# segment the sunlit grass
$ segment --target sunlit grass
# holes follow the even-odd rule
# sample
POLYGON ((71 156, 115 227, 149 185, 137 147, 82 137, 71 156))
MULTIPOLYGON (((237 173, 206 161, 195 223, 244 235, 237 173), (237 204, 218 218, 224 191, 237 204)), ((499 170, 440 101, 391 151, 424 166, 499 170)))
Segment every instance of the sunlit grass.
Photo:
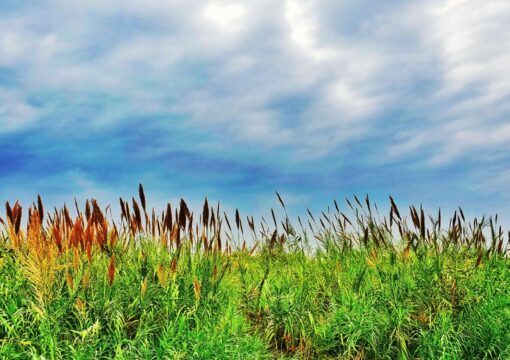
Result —
POLYGON ((188 358, 270 359, 274 358, 431 359, 510 359, 510 264, 507 256, 509 243, 492 221, 478 221, 468 224, 461 213, 444 230, 433 217, 426 228, 424 213, 417 209, 410 210, 414 229, 409 229, 393 201, 390 216, 377 221, 370 203, 358 204, 350 220, 339 211, 310 219, 310 223, 297 232, 287 218, 271 227, 263 220, 258 230, 251 218, 244 222, 238 211, 231 225, 221 211, 206 204, 197 220, 182 201, 177 212, 169 208, 160 216, 147 214, 144 193, 140 187, 141 209, 134 199, 132 208, 122 201, 122 221, 115 225, 108 222, 96 202, 91 203, 72 220, 67 208, 45 217, 42 202, 31 208, 27 231, 20 226, 21 208, 8 205, 4 236, 0 248, 0 357, 8 359, 42 358, 117 359, 188 358), (251 231, 258 244, 244 244, 244 230, 251 231), (398 240, 391 228, 397 228, 398 240))

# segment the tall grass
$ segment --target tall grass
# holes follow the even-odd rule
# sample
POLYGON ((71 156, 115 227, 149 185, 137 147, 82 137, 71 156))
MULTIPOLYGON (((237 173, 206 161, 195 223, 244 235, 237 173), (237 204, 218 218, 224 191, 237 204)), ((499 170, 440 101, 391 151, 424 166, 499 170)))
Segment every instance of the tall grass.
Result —
POLYGON ((7 205, 0 243, 0 357, 10 359, 40 358, 117 359, 213 358, 258 359, 268 358, 423 359, 510 359, 510 292, 509 233, 505 234, 494 217, 467 221, 461 208, 446 222, 441 215, 426 216, 422 208, 411 207, 407 218, 391 197, 389 214, 383 216, 368 198, 347 200, 348 216, 335 201, 334 210, 314 216, 309 210, 306 220, 299 218, 296 225, 290 221, 283 199, 276 194, 286 216, 279 221, 272 209, 270 221, 242 217, 238 209, 232 219, 206 200, 200 214, 192 213, 183 199, 174 209, 170 204, 159 214, 147 207, 144 191, 140 185, 138 199, 120 200, 121 217, 117 223, 93 200, 87 202, 83 210, 76 204, 74 214, 66 207, 46 213, 41 198, 29 208, 25 228, 21 204, 7 205))

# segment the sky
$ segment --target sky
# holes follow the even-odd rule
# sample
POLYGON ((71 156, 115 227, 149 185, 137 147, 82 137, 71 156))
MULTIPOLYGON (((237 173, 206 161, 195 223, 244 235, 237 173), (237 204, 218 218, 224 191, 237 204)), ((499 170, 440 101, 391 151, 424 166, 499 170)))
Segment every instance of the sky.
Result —
POLYGON ((391 194, 399 204, 422 204, 433 213, 439 207, 452 211, 459 205, 470 215, 498 213, 510 222, 510 4, 509 0, 329 1, 292 0, 272 1, 77 0, 0 1, 0 199, 30 204, 40 193, 47 204, 56 205, 92 197, 118 208, 118 196, 137 195, 138 182, 144 184, 149 204, 161 210, 166 202, 186 198, 196 209, 206 197, 247 214, 259 215, 278 205, 274 191, 280 192, 293 213, 303 213, 307 207, 317 211, 328 208, 334 199, 367 194, 379 204, 386 205, 391 194))

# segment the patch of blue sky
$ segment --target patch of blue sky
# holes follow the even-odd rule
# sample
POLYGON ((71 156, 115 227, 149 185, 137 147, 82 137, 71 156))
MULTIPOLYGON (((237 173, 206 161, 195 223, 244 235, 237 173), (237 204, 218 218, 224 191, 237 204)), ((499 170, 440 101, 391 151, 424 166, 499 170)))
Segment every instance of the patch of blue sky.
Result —
POLYGON ((12 88, 19 85, 21 81, 21 70, 10 67, 4 67, 0 66, 0 88, 12 88))

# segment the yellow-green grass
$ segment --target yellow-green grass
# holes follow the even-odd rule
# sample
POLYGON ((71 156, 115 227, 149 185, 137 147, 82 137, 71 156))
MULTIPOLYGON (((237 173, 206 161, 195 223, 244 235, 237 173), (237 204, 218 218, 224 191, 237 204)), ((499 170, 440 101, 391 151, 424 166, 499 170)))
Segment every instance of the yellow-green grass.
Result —
POLYGON ((31 208, 26 232, 18 223, 21 210, 8 204, 0 248, 0 357, 7 359, 102 359, 112 358, 123 359, 270 359, 274 358, 349 359, 510 359, 510 263, 508 257, 508 242, 493 220, 466 222, 461 210, 444 230, 438 223, 439 218, 430 218, 427 227, 423 211, 411 209, 411 228, 393 202, 388 218, 378 218, 368 200, 353 207, 354 215, 350 220, 340 211, 310 218, 310 223, 297 232, 287 217, 269 226, 264 220, 258 228, 251 218, 244 222, 238 212, 231 224, 219 210, 205 204, 197 221, 183 201, 171 220, 168 210, 159 216, 148 216, 142 187, 139 207, 134 199, 130 208, 121 199, 123 218, 118 224, 106 220, 105 212, 93 201, 73 220, 66 208, 46 216, 41 201, 31 208), (250 228, 255 241, 243 241, 250 228))

